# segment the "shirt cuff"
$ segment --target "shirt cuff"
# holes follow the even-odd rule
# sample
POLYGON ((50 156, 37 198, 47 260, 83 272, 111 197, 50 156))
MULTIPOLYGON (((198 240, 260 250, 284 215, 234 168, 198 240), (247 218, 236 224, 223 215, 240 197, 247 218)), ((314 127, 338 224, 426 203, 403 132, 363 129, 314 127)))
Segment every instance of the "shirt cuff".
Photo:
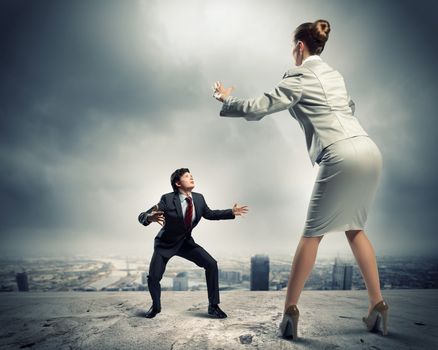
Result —
POLYGON ((233 100, 232 96, 229 95, 224 99, 222 107, 220 112, 220 116, 226 116, 228 111, 231 109, 232 100, 233 100))
POLYGON ((153 215, 151 214, 147 214, 146 218, 146 222, 149 223, 153 222, 148 219, 153 215))

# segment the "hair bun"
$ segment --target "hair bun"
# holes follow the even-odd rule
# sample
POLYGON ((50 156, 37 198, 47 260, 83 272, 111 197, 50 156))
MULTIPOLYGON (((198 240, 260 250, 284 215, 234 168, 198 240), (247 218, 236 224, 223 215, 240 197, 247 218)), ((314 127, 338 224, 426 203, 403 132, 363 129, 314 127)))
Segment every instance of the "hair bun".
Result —
POLYGON ((312 28, 311 32, 314 39, 322 43, 325 43, 328 39, 328 38, 330 31, 330 26, 329 22, 325 20, 319 19, 312 24, 312 28))

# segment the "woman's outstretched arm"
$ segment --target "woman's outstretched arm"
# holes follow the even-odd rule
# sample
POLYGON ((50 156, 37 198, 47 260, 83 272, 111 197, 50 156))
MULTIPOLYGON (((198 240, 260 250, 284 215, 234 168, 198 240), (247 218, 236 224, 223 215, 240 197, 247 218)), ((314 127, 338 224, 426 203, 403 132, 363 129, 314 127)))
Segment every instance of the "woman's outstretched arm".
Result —
POLYGON ((256 98, 246 99, 242 99, 229 95, 232 88, 225 89, 219 81, 215 85, 215 97, 224 103, 220 112, 220 116, 233 117, 243 117, 249 121, 261 120, 266 115, 281 111, 289 108, 298 102, 301 97, 302 90, 301 83, 301 72, 284 78, 277 84, 273 90, 262 95, 256 98))

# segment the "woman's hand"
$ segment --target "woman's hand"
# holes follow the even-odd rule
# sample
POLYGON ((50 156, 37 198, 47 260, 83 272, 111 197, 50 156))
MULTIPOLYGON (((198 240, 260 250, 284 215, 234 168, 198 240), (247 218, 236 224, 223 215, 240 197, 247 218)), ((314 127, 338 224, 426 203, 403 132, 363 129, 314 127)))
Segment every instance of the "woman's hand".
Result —
POLYGON ((217 81, 212 88, 214 92, 213 97, 222 102, 228 97, 235 88, 234 86, 233 86, 229 88, 225 88, 220 81, 217 81))
POLYGON ((232 211, 235 216, 242 216, 242 217, 248 212, 248 208, 247 206, 243 206, 239 207, 238 208, 237 203, 233 205, 232 211))

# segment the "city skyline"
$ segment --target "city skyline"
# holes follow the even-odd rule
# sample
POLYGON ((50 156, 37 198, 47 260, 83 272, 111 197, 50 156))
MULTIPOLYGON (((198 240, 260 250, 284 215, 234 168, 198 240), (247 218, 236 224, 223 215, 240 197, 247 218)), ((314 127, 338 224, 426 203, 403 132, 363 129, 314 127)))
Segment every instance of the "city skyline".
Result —
MULTIPOLYGON (((76 259, 46 259, 0 260, 0 292, 12 292, 18 290, 37 292, 57 291, 61 292, 72 291, 147 291, 148 262, 143 259, 126 258, 76 259)), ((286 287, 290 276, 291 260, 261 255, 256 255, 249 258, 218 261, 220 286, 220 290, 280 290, 286 287)), ((382 289, 422 289, 437 288, 438 262, 437 258, 390 258, 378 258, 380 279, 382 289)), ((365 289, 364 279, 356 263, 353 259, 335 257, 318 259, 304 287, 305 290, 365 289)), ((206 290, 205 270, 183 259, 175 259, 168 263, 167 268, 161 283, 163 290, 192 291, 206 290)))

